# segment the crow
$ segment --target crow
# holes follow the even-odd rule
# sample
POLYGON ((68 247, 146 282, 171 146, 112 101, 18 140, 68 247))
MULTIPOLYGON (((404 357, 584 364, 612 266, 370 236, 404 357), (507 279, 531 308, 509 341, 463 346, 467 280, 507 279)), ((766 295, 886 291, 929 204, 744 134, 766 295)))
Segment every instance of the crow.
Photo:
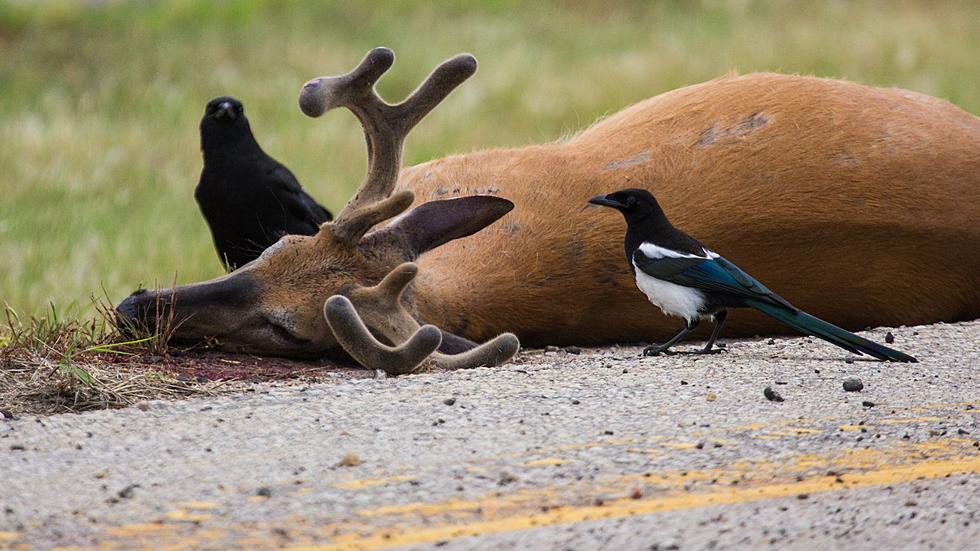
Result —
POLYGON ((195 198, 210 229, 219 258, 227 271, 233 271, 258 257, 263 251, 287 234, 314 235, 322 223, 332 220, 332 215, 305 192, 289 169, 265 153, 255 140, 241 102, 234 98, 223 96, 211 100, 207 105, 200 125, 201 143, 204 164, 199 183, 195 190, 195 198))

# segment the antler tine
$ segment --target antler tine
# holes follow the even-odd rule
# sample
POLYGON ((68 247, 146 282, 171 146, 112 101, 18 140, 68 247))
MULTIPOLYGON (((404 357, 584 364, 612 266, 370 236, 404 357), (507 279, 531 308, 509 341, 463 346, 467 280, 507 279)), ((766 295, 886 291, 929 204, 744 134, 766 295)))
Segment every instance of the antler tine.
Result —
MULTIPOLYGON (((404 139, 414 126, 460 84, 475 73, 477 66, 475 58, 468 54, 461 54, 442 63, 427 78, 404 102, 390 106, 374 92, 374 85, 381 75, 390 68, 394 61, 394 53, 388 48, 375 48, 368 53, 357 68, 343 76, 314 78, 303 86, 299 99, 300 107, 307 116, 318 117, 330 109, 340 106, 349 108, 360 121, 364 129, 368 153, 368 172, 355 195, 338 216, 334 225, 344 225, 353 212, 366 205, 383 200, 390 195, 397 181, 404 139)), ((388 218, 401 211, 387 210, 388 218)))
POLYGON ((484 366, 495 366, 507 362, 519 353, 520 345, 519 339, 511 333, 504 333, 468 351, 452 355, 435 352, 429 360, 441 368, 450 370, 461 369, 467 369, 484 366))
POLYGON ((324 315, 333 333, 344 350, 363 366, 370 369, 380 369, 391 375, 411 373, 441 345, 441 332, 436 326, 424 325, 402 344, 393 347, 383 344, 372 335, 349 299, 340 295, 334 295, 324 304, 324 315))

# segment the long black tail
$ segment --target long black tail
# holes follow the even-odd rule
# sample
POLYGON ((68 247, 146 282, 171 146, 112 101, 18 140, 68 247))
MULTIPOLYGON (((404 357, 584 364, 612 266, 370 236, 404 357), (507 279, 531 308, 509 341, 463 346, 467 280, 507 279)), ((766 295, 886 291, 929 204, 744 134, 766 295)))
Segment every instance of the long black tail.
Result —
POLYGON ((750 299, 746 301, 748 305, 770 316, 804 334, 815 336, 854 353, 861 354, 867 354, 881 360, 903 362, 918 362, 915 358, 901 352, 873 342, 799 310, 792 310, 784 307, 750 299))

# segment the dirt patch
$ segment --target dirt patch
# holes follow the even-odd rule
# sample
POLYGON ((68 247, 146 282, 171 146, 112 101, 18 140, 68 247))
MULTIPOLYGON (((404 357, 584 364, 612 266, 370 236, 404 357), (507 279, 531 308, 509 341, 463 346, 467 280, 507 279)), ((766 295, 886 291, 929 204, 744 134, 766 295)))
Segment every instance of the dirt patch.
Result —
POLYGON ((328 375, 352 378, 359 376, 373 376, 373 374, 353 364, 348 364, 330 360, 319 360, 303 361, 280 358, 225 353, 216 351, 181 351, 177 350, 165 356, 141 356, 132 358, 116 359, 116 363, 131 368, 144 368, 167 372, 184 381, 209 382, 235 381, 252 383, 257 382, 321 378, 328 375))

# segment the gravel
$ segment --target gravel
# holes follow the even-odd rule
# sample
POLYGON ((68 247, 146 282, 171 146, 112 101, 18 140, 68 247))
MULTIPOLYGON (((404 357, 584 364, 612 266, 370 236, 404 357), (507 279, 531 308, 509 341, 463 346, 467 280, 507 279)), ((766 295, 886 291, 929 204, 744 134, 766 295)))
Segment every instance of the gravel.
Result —
POLYGON ((604 548, 712 548, 777 546, 792 548, 967 548, 980 538, 980 468, 943 477, 824 492, 805 485, 832 475, 846 482, 855 470, 895 468, 903 463, 980 455, 980 322, 871 330, 862 334, 880 342, 889 330, 920 363, 845 362, 847 353, 822 342, 793 339, 731 341, 725 355, 641 357, 641 346, 586 348, 579 355, 527 350, 508 366, 377 379, 367 378, 298 386, 262 384, 255 392, 174 402, 150 401, 141 408, 41 417, 27 415, 0 423, 0 462, 3 466, 0 545, 143 547, 277 547, 321 544, 372 536, 381 541, 451 549, 604 548), (800 483, 800 490, 766 499, 651 508, 658 500, 697 498, 705 492, 723 497, 759 484, 776 489, 800 483), (647 510, 618 516, 570 516, 590 507, 613 511, 620 499, 647 510), (775 380, 786 401, 778 408, 758 395, 775 380), (860 396, 841 391, 841 379, 859 377, 865 386, 860 396), (137 484, 129 497, 113 505, 119 490, 137 484), (415 537, 397 540, 399 530, 410 531, 415 537), (532 527, 520 524, 531 517, 541 520, 532 527), (256 494, 263 487, 273 499, 256 494))

